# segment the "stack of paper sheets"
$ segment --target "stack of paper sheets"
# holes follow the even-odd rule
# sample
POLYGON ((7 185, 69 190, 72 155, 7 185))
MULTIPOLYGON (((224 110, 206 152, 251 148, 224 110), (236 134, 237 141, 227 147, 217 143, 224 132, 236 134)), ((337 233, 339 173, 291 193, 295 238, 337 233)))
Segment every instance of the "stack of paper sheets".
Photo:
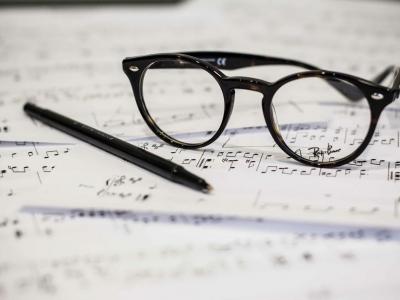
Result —
MULTIPOLYGON (((0 299, 104 299, 109 298, 174 299, 398 299, 400 294, 399 264, 400 254, 400 101, 384 111, 370 145, 356 161, 336 169, 320 169, 302 165, 287 157, 276 145, 266 129, 261 108, 261 98, 250 92, 237 90, 235 108, 227 130, 211 145, 196 151, 178 149, 164 143, 150 132, 137 109, 130 85, 121 68, 123 57, 156 53, 198 50, 218 50, 244 52, 297 59, 328 69, 371 78, 388 66, 397 63, 400 50, 400 5, 394 2, 350 1, 227 1, 193 1, 173 6, 141 6, 3 9, 0 13, 0 299), (22 106, 27 100, 49 108, 116 136, 181 165, 214 185, 214 192, 207 195, 177 185, 39 123, 23 114, 22 106)), ((289 73, 276 66, 263 69, 247 68, 225 73, 258 77, 272 82, 289 73)), ((164 119, 184 124, 197 120, 176 117, 173 98, 167 98, 161 107, 164 119)))

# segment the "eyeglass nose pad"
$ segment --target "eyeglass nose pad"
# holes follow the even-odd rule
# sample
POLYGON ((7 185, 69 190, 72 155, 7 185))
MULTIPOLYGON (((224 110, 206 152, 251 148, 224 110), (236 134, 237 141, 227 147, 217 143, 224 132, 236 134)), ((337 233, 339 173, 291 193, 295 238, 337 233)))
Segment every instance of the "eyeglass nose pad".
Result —
POLYGON ((227 107, 226 116, 225 118, 227 122, 229 119, 233 110, 235 99, 235 91, 236 90, 232 89, 229 91, 228 102, 226 103, 227 107))
POLYGON ((271 119, 271 123, 276 133, 280 135, 279 124, 280 124, 278 120, 275 108, 272 102, 271 105, 271 112, 272 114, 271 119))
POLYGON ((265 120, 267 123, 271 122, 270 113, 270 107, 272 104, 269 100, 269 99, 264 93, 262 100, 262 109, 265 120))
POLYGON ((218 131, 220 133, 216 135, 219 136, 223 131, 226 127, 227 125, 233 110, 235 96, 235 92, 232 88, 232 90, 226 90, 224 94, 225 108, 223 117, 222 122, 218 131))
POLYGON ((266 124, 270 131, 272 130, 278 133, 280 132, 276 126, 277 122, 278 122, 276 113, 275 108, 271 100, 271 98, 264 94, 263 98, 262 99, 262 108, 266 124))
POLYGON ((232 106, 233 106, 235 98, 235 91, 233 88, 230 92, 230 98, 232 106))

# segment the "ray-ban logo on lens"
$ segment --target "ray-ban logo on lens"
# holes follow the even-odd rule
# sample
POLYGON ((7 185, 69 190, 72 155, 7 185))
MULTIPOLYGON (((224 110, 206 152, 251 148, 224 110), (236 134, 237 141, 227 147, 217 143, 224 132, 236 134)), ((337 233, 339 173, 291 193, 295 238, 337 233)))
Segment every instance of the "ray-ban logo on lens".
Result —
POLYGON ((333 149, 333 146, 328 143, 326 150, 324 150, 319 147, 311 147, 307 149, 310 150, 313 156, 323 161, 325 157, 325 155, 331 155, 332 153, 336 153, 341 151, 341 148, 335 149, 333 149))

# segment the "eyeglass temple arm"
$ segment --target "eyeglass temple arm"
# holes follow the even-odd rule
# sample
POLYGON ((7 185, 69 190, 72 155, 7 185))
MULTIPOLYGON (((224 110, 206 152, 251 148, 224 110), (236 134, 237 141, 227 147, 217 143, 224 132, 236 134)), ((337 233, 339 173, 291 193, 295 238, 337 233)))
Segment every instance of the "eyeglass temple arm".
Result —
MULTIPOLYGON (((333 80, 331 80, 328 82, 338 90, 350 100, 354 102, 356 102, 362 99, 363 99, 364 95, 358 92, 358 90, 353 88, 353 86, 349 85, 347 82, 338 80, 337 81, 333 80)), ((394 67, 393 66, 389 66, 380 73, 374 77, 371 81, 377 84, 379 84, 383 82, 393 71, 394 67)))
MULTIPOLYGON (((371 81, 377 84, 381 84, 386 78, 392 74, 393 74, 393 79, 391 84, 390 85, 391 88, 396 90, 397 88, 397 93, 395 94, 395 98, 399 97, 399 93, 400 77, 400 67, 390 66, 389 66, 371 80, 371 81)), ((363 95, 359 93, 354 93, 355 89, 350 88, 346 87, 346 83, 342 81, 337 81, 339 82, 331 82, 331 84, 338 88, 343 94, 347 91, 353 94, 354 95, 348 94, 348 98, 353 101, 357 101, 362 99, 363 95)))
POLYGON ((391 88, 395 89, 399 89, 400 87, 400 66, 398 67, 392 67, 393 73, 393 80, 391 84, 391 88))
MULTIPOLYGON (((294 60, 282 58, 257 55, 227 52, 214 52, 200 51, 198 52, 186 52, 182 54, 190 55, 199 58, 208 62, 220 68, 220 69, 233 70, 242 68, 247 67, 265 65, 288 65, 301 67, 308 70, 319 70, 321 69, 310 64, 294 60)), ((386 77, 392 73, 395 68, 394 66, 389 66, 375 77, 371 80, 376 83, 381 83, 386 77)))
POLYGON ((257 55, 241 53, 227 52, 218 52, 200 51, 195 52, 186 52, 182 53, 198 58, 222 69, 229 70, 234 70, 242 68, 254 66, 269 65, 289 65, 301 67, 305 69, 312 70, 318 70, 318 68, 309 64, 294 60, 289 59, 257 55))
POLYGON ((394 69, 393 71, 394 75, 393 80, 391 86, 391 88, 395 90, 395 94, 394 99, 396 99, 400 97, 400 66, 392 68, 394 69))
MULTIPOLYGON (((309 70, 321 70, 318 67, 302 62, 294 60, 282 58, 264 56, 258 55, 227 52, 217 52, 200 51, 196 52, 188 52, 182 53, 198 58, 218 67, 221 69, 232 70, 238 69, 246 67, 266 65, 287 65, 300 67, 309 70)), ((331 79, 328 83, 331 85, 348 99, 353 102, 361 100, 364 96, 356 89, 351 85, 344 81, 331 79)), ((379 85, 393 70, 393 66, 390 66, 371 80, 379 85)))

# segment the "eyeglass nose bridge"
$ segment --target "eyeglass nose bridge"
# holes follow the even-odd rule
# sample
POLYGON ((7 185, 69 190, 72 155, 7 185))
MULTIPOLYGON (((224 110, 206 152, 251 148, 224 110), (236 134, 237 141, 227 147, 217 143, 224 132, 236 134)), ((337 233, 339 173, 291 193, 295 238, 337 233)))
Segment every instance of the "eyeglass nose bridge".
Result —
POLYGON ((228 88, 232 90, 237 89, 249 90, 257 92, 264 94, 268 88, 268 87, 272 85, 272 83, 262 80, 254 78, 248 77, 239 76, 236 76, 232 77, 228 77, 224 79, 224 82, 228 88))

